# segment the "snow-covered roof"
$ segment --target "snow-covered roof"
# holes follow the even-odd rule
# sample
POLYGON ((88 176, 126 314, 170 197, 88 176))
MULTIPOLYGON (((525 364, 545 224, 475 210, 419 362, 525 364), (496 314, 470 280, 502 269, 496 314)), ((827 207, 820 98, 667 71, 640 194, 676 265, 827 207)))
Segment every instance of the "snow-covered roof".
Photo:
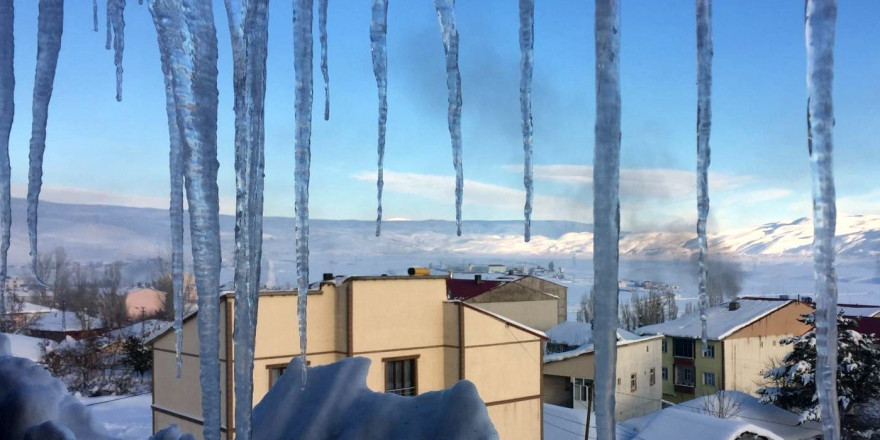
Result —
MULTIPOLYGON (((577 346, 577 348, 559 353, 555 353, 544 356, 543 360, 545 363, 559 361, 582 355, 594 351, 592 326, 588 323, 570 321, 566 321, 555 326, 546 332, 551 343, 557 343, 572 346, 577 346)), ((619 328, 618 328, 617 335, 618 346, 626 345, 630 343, 651 339, 656 337, 652 335, 640 336, 619 328)))
MULTIPOLYGON (((685 437, 694 439, 735 440, 747 433, 757 434, 770 440, 786 440, 772 432, 766 429, 744 421, 735 419, 724 419, 700 413, 680 409, 674 406, 642 417, 625 421, 620 425, 628 429, 623 431, 629 434, 622 437, 626 440, 666 440, 685 437), (686 435, 682 430, 686 428, 686 435)), ((618 435, 618 440, 623 436, 618 435)))
POLYGON ((59 311, 58 310, 48 307, 27 302, 23 302, 21 310, 16 313, 27 314, 32 314, 47 313, 55 311, 59 311))
MULTIPOLYGON (((783 300, 767 299, 763 300, 745 299, 739 299, 739 309, 729 311, 729 302, 708 309, 706 313, 709 339, 720 340, 748 325, 793 302, 793 300, 783 300)), ((691 314, 664 323, 649 325, 636 329, 635 333, 640 335, 657 334, 675 337, 700 338, 702 333, 702 326, 699 314, 691 314)))
POLYGON ((77 331, 97 329, 103 328, 103 324, 100 318, 92 317, 88 317, 88 327, 79 320, 74 312, 69 311, 63 312, 59 310, 53 310, 52 312, 44 314, 27 327, 32 330, 53 331, 59 332, 64 331, 77 331))
POLYGON ((849 304, 839 304, 839 309, 845 316, 856 317, 876 317, 880 316, 880 305, 871 305, 849 304))
POLYGON ((106 337, 113 338, 133 336, 142 337, 146 339, 164 330, 168 324, 173 324, 165 321, 154 319, 150 319, 130 325, 129 326, 114 330, 104 335, 106 337))
POLYGON ((49 344, 49 347, 53 347, 57 345, 55 342, 23 335, 3 333, 4 336, 9 340, 11 347, 11 355, 18 357, 28 359, 35 362, 39 362, 41 358, 41 354, 39 344, 45 341, 49 344))

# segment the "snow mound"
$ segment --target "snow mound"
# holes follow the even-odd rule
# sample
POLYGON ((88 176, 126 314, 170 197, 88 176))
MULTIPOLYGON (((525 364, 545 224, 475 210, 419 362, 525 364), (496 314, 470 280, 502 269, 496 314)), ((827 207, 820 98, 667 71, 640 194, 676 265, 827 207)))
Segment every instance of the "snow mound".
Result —
POLYGON ((35 362, 39 362, 41 358, 40 344, 45 342, 50 352, 57 344, 53 341, 37 338, 16 334, 4 334, 9 342, 11 351, 4 354, 3 349, 0 347, 0 356, 6 355, 25 358, 35 362))
POLYGON ((253 410, 253 438, 264 440, 353 439, 369 440, 402 439, 416 440, 425 439, 498 439, 498 435, 489 417, 484 403, 479 396, 476 387, 469 381, 460 381, 446 390, 426 393, 413 397, 373 392, 367 388, 366 380, 371 360, 356 357, 344 359, 330 365, 308 368, 308 381, 303 388, 300 358, 294 358, 278 382, 253 410))
POLYGON ((184 434, 180 432, 176 423, 169 426, 159 431, 153 436, 151 436, 149 440, 195 440, 195 437, 191 434, 184 434))
POLYGON ((63 383, 49 374, 44 368, 30 360, 11 356, 10 342, 5 334, 0 334, 0 440, 19 440, 25 438, 37 439, 90 440, 104 440, 108 438, 105 431, 94 421, 88 409, 68 393, 63 383))

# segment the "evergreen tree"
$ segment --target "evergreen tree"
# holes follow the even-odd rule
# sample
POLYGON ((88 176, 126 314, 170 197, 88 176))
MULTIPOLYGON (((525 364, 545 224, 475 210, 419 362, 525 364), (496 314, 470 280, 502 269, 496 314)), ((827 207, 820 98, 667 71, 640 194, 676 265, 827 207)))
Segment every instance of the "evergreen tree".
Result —
MULTIPOLYGON (((854 406, 880 396, 880 351, 872 334, 862 334, 856 331, 857 321, 839 314, 837 320, 838 336, 838 360, 837 381, 838 403, 844 429, 854 406)), ((771 403, 799 414, 801 422, 819 420, 820 414, 816 395, 815 368, 817 355, 816 350, 816 338, 815 329, 806 334, 781 340, 782 345, 792 345, 793 350, 783 359, 782 364, 766 372, 763 376, 771 381, 772 385, 758 390, 762 403, 771 403)), ((807 325, 814 326, 815 314, 805 314, 799 320, 807 325)))

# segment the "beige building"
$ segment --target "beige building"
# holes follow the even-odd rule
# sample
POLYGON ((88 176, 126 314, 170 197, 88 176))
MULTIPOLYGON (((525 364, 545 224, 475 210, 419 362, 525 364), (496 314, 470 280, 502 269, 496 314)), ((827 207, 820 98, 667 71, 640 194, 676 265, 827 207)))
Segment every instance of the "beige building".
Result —
POLYGON ((791 347, 779 344, 780 339, 805 333, 811 328, 797 320, 801 315, 813 312, 811 304, 795 300, 751 297, 741 299, 710 308, 706 313, 708 330, 708 348, 704 352, 702 348, 701 338, 702 328, 698 314, 684 316, 674 321, 642 327, 635 332, 642 335, 663 335, 662 358, 663 399, 677 403, 711 394, 721 390, 735 390, 753 394, 762 386, 764 372, 790 352, 791 347))
POLYGON ((139 287, 129 291, 126 295, 125 300, 125 304, 127 315, 130 320, 139 320, 155 316, 159 311, 163 310, 165 303, 166 293, 149 287, 139 287))
MULTIPOLYGON (((546 332, 550 340, 547 346, 547 353, 544 357, 543 392, 543 402, 570 408, 587 408, 590 396, 589 391, 595 378, 594 369, 595 352, 593 345, 591 324, 568 321, 546 332)), ((619 421, 652 413, 661 409, 662 388, 660 382, 661 354, 661 336, 639 336, 620 329, 617 336, 616 394, 615 417, 619 421)))
POLYGON ((494 274, 461 274, 447 279, 448 298, 462 301, 496 313, 536 329, 545 331, 567 320, 567 287, 542 278, 529 275, 514 275, 494 274))
MULTIPOLYGON (((329 279, 314 286, 308 293, 308 360, 312 366, 327 364, 346 357, 361 356, 372 360, 366 384, 374 391, 411 395, 447 388, 462 378, 474 382, 502 439, 540 439, 542 435, 541 378, 544 333, 473 305, 446 299, 446 277, 414 276, 410 277, 356 277, 329 279)), ((184 366, 181 380, 175 380, 174 334, 169 330, 153 339, 153 432, 173 423, 201 438, 202 427, 199 377, 197 323, 191 313, 184 322, 184 366)), ((255 350, 254 385, 254 403, 258 403, 300 349, 296 329, 297 291, 261 292, 255 350)), ((233 385, 231 354, 235 298, 229 292, 221 297, 220 312, 221 414, 224 439, 233 428, 233 385)))

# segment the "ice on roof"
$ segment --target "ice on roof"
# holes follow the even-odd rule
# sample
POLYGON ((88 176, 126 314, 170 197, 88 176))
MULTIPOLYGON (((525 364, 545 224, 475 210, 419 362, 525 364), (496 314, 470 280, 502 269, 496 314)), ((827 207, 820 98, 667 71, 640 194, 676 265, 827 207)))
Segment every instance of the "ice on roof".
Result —
MULTIPOLYGON (((722 339, 745 326, 794 301, 791 300, 761 300, 739 299, 739 308, 735 310, 729 310, 729 302, 708 309, 706 313, 709 339, 718 340, 722 339)), ((660 334, 674 337, 701 338, 701 322, 699 314, 691 314, 663 323, 645 326, 635 330, 638 335, 660 334)))
POLYGON ((839 304, 839 309, 845 316, 856 317, 876 317, 880 316, 880 305, 868 305, 846 304, 839 304))
MULTIPOLYGON (((591 324, 587 323, 572 321, 566 321, 555 326, 547 331, 546 334, 551 343, 563 344, 570 346, 576 346, 577 348, 559 353, 555 353, 544 356, 543 360, 545 363, 558 361, 578 356, 594 351, 591 324)), ((617 329, 617 337, 618 345, 625 343, 642 340, 650 338, 650 336, 640 336, 619 328, 617 329)))

